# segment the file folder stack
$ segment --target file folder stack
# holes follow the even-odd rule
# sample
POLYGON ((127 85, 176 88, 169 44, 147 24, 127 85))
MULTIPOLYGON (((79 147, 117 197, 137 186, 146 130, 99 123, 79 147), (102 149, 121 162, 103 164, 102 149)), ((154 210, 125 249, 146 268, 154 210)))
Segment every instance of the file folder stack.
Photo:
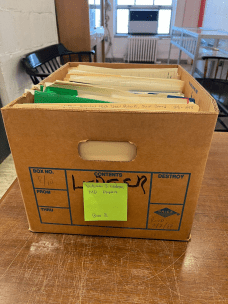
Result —
POLYGON ((73 103, 75 107, 83 109, 101 109, 109 109, 113 111, 130 110, 150 112, 156 111, 191 112, 199 112, 199 107, 195 102, 193 98, 184 97, 183 91, 184 83, 178 74, 178 69, 167 68, 165 69, 121 69, 117 70, 112 68, 95 67, 93 66, 80 65, 75 68, 69 68, 67 73, 63 81, 59 80, 52 83, 46 83, 42 86, 41 91, 37 90, 33 91, 35 103, 49 103, 53 104, 66 103, 73 103))

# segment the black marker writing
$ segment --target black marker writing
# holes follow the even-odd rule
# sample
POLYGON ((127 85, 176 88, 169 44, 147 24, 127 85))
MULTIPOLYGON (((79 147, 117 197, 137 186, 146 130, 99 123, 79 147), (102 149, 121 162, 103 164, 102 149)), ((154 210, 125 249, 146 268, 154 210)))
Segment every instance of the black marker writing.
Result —
MULTIPOLYGON (((146 193, 144 186, 147 180, 147 177, 144 175, 143 174, 140 178, 137 174, 137 180, 136 184, 132 184, 131 182, 133 181, 129 178, 125 178, 123 181, 124 184, 125 182, 128 186, 129 187, 133 188, 140 187, 140 185, 142 189, 144 194, 146 193)), ((110 179, 105 182, 104 178, 100 176, 96 176, 96 180, 87 181, 90 182, 100 183, 98 182, 105 183, 111 183, 113 182, 115 183, 122 182, 118 179, 110 179)), ((75 181, 74 175, 72 175, 73 190, 79 189, 83 189, 83 186, 76 186, 75 181)), ((84 180, 83 182, 85 182, 84 180)))

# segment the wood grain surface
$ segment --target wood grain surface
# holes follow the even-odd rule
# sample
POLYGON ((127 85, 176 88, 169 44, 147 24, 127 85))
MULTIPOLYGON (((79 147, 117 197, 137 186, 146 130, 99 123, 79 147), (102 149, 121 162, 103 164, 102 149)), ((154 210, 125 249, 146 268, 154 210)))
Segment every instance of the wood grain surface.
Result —
POLYGON ((191 303, 195 304, 202 303, 228 303, 228 189, 228 133, 215 133, 210 151, 192 231, 192 238, 190 242, 185 242, 84 236, 35 233, 29 232, 27 221, 22 199, 17 180, 2 199, 0 205, 0 304, 23 304, 27 303, 44 304, 67 303, 71 304, 84 303, 138 303, 142 304, 147 303, 178 303, 182 304, 191 303))

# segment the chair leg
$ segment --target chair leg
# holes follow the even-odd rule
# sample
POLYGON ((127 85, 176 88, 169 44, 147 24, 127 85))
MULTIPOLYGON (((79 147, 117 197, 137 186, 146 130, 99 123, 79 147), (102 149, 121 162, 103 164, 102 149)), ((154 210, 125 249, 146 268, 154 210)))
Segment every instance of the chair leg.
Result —
POLYGON ((30 76, 31 79, 34 85, 38 84, 39 83, 38 79, 34 76, 30 76))
POLYGON ((204 73, 204 78, 206 78, 207 71, 208 67, 208 60, 207 58, 205 62, 204 73))
POLYGON ((220 60, 218 59, 216 67, 215 76, 215 80, 217 76, 217 75, 220 62, 220 60))
POLYGON ((228 128, 222 120, 218 117, 218 120, 219 122, 225 129, 226 130, 228 131, 228 128))

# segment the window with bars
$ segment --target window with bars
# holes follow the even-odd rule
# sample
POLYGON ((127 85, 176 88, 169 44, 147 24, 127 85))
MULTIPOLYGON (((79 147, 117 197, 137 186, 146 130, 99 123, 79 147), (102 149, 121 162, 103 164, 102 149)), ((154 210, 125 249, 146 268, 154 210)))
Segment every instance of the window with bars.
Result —
POLYGON ((147 10, 147 9, 154 10, 158 10, 158 30, 157 35, 170 35, 170 29, 172 14, 172 0, 114 0, 115 2, 116 29, 116 34, 128 34, 128 27, 129 13, 130 9, 147 10))

